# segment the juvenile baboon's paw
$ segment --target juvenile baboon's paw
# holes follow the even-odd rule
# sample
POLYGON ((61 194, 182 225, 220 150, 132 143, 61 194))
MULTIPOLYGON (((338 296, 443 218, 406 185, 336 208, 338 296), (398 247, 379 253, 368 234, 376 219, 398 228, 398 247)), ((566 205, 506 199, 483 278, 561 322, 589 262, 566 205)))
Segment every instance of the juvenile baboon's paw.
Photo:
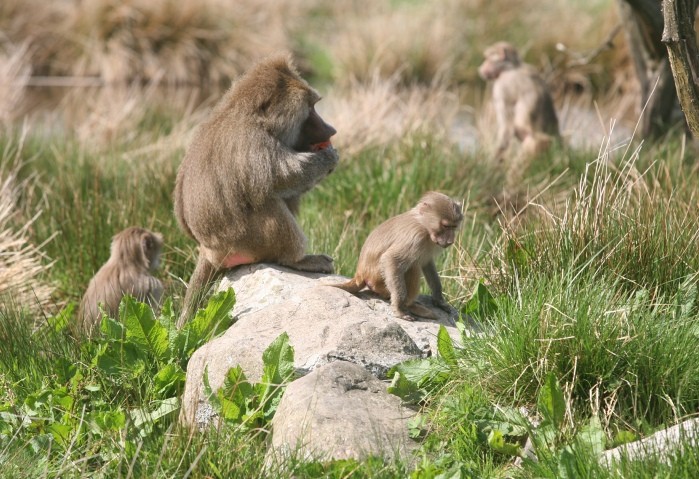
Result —
POLYGON ((448 313, 454 312, 454 308, 447 302, 443 299, 434 299, 433 297, 432 301, 435 306, 439 308, 448 313))
POLYGON ((405 311, 402 311, 398 309, 394 309, 393 312, 394 316, 400 319, 402 319, 408 321, 415 321, 416 319, 413 315, 405 311))

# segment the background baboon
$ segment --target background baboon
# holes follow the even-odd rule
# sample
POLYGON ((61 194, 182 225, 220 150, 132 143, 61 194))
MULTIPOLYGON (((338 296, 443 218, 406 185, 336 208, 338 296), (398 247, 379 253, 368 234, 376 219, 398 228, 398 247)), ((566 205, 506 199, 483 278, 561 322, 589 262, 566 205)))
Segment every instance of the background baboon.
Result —
POLYGON ((191 316, 205 287, 222 269, 244 264, 268 261, 305 271, 329 273, 333 271, 332 259, 326 255, 305 255, 306 238, 295 220, 301 195, 309 190, 333 170, 339 158, 329 140, 337 132, 316 113, 314 105, 321 97, 300 76, 287 56, 278 56, 259 63, 235 82, 198 130, 179 169, 174 193, 175 211, 180 227, 199 243, 199 254, 197 264, 190 280, 179 322, 180 326, 191 316))
POLYGON ((432 293, 432 299, 437 306, 448 311, 450 307, 443 298, 441 282, 435 265, 434 258, 440 250, 453 244, 456 231, 463 217, 460 204, 444 194, 436 192, 429 192, 424 195, 416 206, 407 212, 387 220, 370 233, 361 250, 356 272, 353 278, 345 284, 333 285, 352 293, 360 292, 365 286, 386 299, 390 299, 395 315, 403 319, 412 320, 411 314, 428 318, 435 318, 434 314, 422 305, 414 303, 419 291, 420 278, 423 273, 432 293))
POLYGON ((90 281, 79 308, 78 317, 80 330, 88 336, 92 336, 99 325, 100 314, 98 305, 102 304, 105 311, 112 317, 117 316, 119 304, 124 294, 130 294, 140 301, 145 302, 154 307, 159 307, 163 291, 162 283, 151 274, 159 267, 163 240, 162 235, 139 227, 130 227, 113 236, 110 257, 90 281))
POLYGON ((508 172, 508 183, 517 182, 529 158, 546 150, 550 145, 553 139, 559 137, 559 126, 551 95, 545 82, 532 66, 521 62, 516 47, 506 42, 499 42, 484 50, 485 59, 478 69, 480 75, 484 80, 493 81, 492 94, 498 129, 496 160, 502 161, 511 141, 515 137, 521 141, 521 150, 514 158, 508 172))

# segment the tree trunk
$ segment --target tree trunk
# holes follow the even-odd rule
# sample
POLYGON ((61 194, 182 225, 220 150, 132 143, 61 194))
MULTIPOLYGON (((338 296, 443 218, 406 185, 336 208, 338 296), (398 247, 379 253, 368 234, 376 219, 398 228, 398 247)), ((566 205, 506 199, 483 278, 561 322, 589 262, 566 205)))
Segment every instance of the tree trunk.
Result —
POLYGON ((694 22, 697 5, 697 0, 663 0, 664 28, 662 39, 667 48, 669 59, 681 105, 689 128, 694 138, 699 138, 699 53, 694 26, 694 22))
POLYGON ((669 128, 673 111, 679 107, 678 100, 667 51, 662 41, 663 17, 660 0, 617 0, 622 23, 625 29, 634 65, 641 89, 641 107, 643 112, 640 121, 640 131, 643 136, 655 136, 665 133, 669 128))

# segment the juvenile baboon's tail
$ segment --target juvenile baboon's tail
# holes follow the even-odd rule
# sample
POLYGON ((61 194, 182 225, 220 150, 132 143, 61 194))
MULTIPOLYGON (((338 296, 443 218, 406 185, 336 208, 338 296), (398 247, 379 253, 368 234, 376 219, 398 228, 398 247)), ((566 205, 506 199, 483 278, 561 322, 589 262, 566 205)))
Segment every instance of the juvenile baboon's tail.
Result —
POLYGON ((329 286, 335 287, 346 291, 350 293, 355 294, 361 291, 366 285, 366 281, 361 281, 355 277, 345 283, 333 284, 329 284, 329 286))

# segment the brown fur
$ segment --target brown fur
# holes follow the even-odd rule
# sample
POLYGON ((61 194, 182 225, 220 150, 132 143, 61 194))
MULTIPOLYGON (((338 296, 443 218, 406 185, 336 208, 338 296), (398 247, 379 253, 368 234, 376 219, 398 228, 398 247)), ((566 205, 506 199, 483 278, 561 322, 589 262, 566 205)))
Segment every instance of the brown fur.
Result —
POLYGON ((146 302, 155 308, 159 307, 163 291, 162 283, 151 274, 159 265, 163 241, 162 235, 139 227, 130 227, 115 235, 112 240, 110 257, 91 280, 80 304, 78 315, 79 322, 78 329, 87 336, 92 336, 98 328, 101 317, 99 304, 111 318, 117 317, 119 305, 124 294, 130 294, 140 301, 146 302))
POLYGON ((192 315, 207 285, 224 269, 238 265, 259 262, 273 262, 300 270, 329 273, 333 271, 332 259, 325 255, 305 255, 306 239, 295 218, 301 195, 311 189, 334 169, 339 156, 328 140, 337 132, 317 114, 313 106, 321 97, 300 76, 287 56, 277 56, 259 63, 237 80, 198 129, 179 169, 174 193, 175 213, 181 228, 199 243, 199 257, 185 297, 180 326, 192 315))
POLYGON ((394 313, 403 319, 412 320, 411 314, 429 318, 435 317, 432 311, 414 302, 419 293, 420 279, 423 273, 432 292, 432 299, 441 308, 449 310, 449 306, 443 299, 441 283, 435 264, 434 259, 441 249, 449 246, 454 242, 456 230, 462 221, 461 205, 445 195, 437 192, 427 192, 416 206, 407 212, 389 219, 371 232, 361 250, 356 273, 350 281, 335 286, 351 293, 359 293, 365 286, 385 299, 390 299, 394 313))
POLYGON ((517 138, 521 143, 521 149, 510 166, 508 183, 518 183, 529 159, 547 150, 554 139, 559 138, 559 125, 552 98, 545 82, 534 68, 522 62, 515 47, 507 42, 499 42, 484 50, 485 60, 479 68, 479 73, 482 78, 493 83, 492 94, 498 127, 498 144, 495 159, 502 161, 512 139, 517 138))

